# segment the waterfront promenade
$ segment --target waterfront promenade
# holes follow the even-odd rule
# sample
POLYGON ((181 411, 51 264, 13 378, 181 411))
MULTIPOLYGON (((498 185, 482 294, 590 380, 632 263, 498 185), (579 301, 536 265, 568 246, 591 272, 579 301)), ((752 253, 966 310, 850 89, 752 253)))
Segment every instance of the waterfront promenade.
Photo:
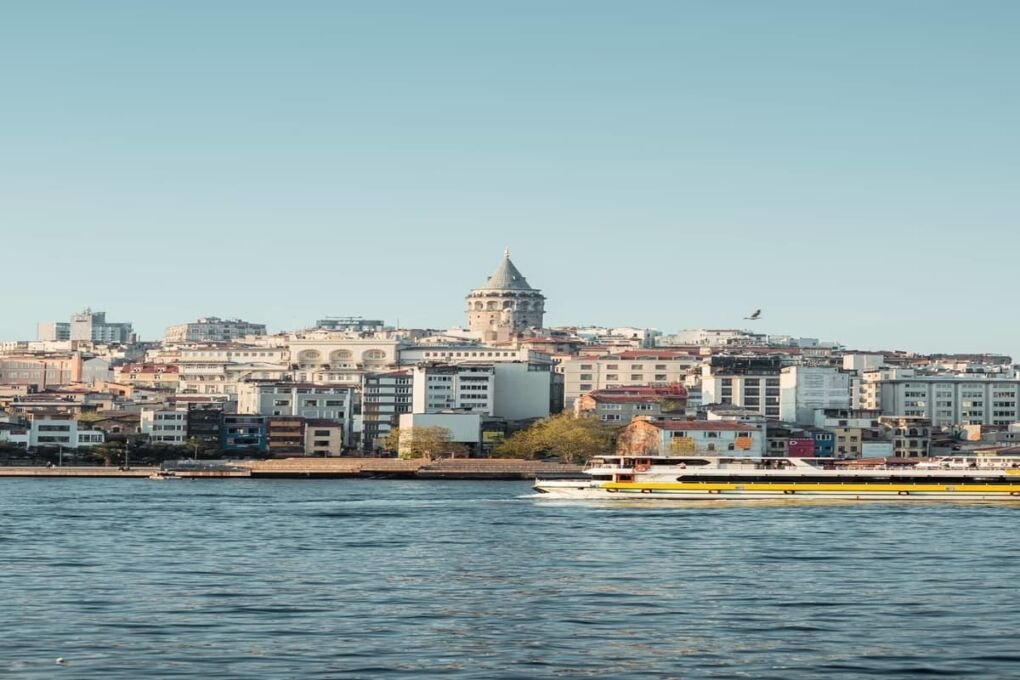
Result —
MULTIPOLYGON (((301 458, 230 461, 237 470, 217 470, 183 469, 176 472, 178 477, 212 478, 332 478, 355 477, 384 478, 528 480, 537 477, 573 476, 580 473, 582 466, 540 461, 509 459, 428 459, 353 458, 301 458)), ((0 477, 25 477, 48 478, 77 477, 112 478, 145 478, 159 470, 154 467, 140 467, 124 470, 111 466, 19 467, 0 467, 0 477)))

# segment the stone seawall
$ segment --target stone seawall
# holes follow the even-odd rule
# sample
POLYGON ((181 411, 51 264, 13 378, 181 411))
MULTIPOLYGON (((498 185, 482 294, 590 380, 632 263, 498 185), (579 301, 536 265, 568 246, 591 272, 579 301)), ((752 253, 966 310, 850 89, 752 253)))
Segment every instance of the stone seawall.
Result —
MULTIPOLYGON (((282 459, 230 461, 241 470, 229 472, 194 470, 177 470, 176 477, 224 478, 338 478, 351 477, 374 478, 463 479, 485 479, 528 480, 537 478, 574 477, 581 475, 581 466, 528 460, 506 459, 472 459, 406 460, 386 458, 292 458, 282 459)), ((156 467, 141 467, 122 470, 116 467, 0 467, 0 477, 33 477, 48 478, 71 477, 113 478, 145 478, 157 471, 156 467)))
POLYGON ((380 458, 293 458, 261 461, 242 461, 237 464, 250 468, 252 477, 384 477, 462 479, 532 479, 536 477, 577 476, 581 471, 581 466, 537 461, 508 459, 450 459, 428 460, 420 459, 408 460, 380 458))
POLYGON ((0 467, 0 477, 38 477, 51 478, 74 477, 113 478, 146 478, 159 469, 154 467, 141 467, 122 470, 117 467, 89 466, 57 466, 53 467, 33 466, 13 466, 11 467, 0 467))

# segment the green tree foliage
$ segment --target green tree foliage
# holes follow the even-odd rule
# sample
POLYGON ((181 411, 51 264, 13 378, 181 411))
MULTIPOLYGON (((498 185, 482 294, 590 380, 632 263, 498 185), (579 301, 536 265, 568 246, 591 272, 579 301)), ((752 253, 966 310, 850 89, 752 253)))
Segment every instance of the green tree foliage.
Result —
POLYGON ((453 457, 467 455, 467 448, 462 444, 452 441, 452 435, 449 429, 437 426, 424 426, 407 429, 398 432, 396 439, 399 445, 398 450, 399 457, 408 459, 421 458, 453 457))
POLYGON ((595 418, 589 417, 576 418, 570 413, 561 413, 541 420, 524 430, 517 432, 497 446, 493 454, 498 457, 531 459, 540 456, 556 456, 565 462, 582 463, 592 456, 605 455, 613 452, 615 429, 595 418))

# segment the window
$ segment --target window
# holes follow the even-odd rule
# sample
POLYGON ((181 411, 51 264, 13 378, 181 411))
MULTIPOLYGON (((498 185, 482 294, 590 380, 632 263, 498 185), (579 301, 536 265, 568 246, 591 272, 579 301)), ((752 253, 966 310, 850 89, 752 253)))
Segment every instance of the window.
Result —
POLYGON ((592 374, 588 373, 586 373, 580 375, 580 380, 591 380, 593 379, 592 374))
POLYGON ((656 374, 655 377, 655 381, 659 382, 663 382, 667 380, 667 375, 665 374, 656 374))
POLYGON ((642 375, 640 374, 631 374, 630 376, 630 380, 633 381, 641 381, 642 379, 642 375))
POLYGON ((277 399, 278 400, 274 400, 274 406, 287 406, 291 403, 290 402, 289 400, 277 399))
POLYGON ((345 404, 343 400, 326 400, 326 406, 328 407, 332 406, 333 407, 341 407, 345 404))
POLYGON ((618 374, 607 374, 606 376, 606 380, 609 381, 616 381, 619 379, 618 374))
POLYGON ((589 383, 583 383, 585 384, 581 384, 579 389, 582 391, 591 391, 592 387, 593 386, 589 383))
POLYGON ((328 430, 315 430, 313 434, 313 436, 318 437, 329 437, 330 435, 330 431, 328 430))

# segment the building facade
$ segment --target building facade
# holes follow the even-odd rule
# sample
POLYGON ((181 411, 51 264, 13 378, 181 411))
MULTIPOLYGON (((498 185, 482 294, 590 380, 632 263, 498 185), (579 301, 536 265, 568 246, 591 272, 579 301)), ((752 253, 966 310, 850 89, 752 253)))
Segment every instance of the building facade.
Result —
POLYGON ((934 426, 1005 425, 1020 421, 1020 380, 1002 377, 939 375, 920 375, 909 369, 891 369, 865 373, 860 384, 862 408, 882 411, 882 415, 928 418, 934 426))
MULTIPOLYGON (((106 312, 96 312, 90 309, 72 315, 67 328, 67 339, 75 341, 82 341, 100 343, 112 343, 127 344, 135 341, 135 337, 131 323, 117 322, 106 322, 106 312)), ((39 339, 63 339, 64 332, 61 324, 57 321, 54 325, 57 337, 39 339)), ((48 330, 49 324, 40 324, 40 331, 44 326, 48 330)))
POLYGON ((382 373, 366 374, 363 379, 362 396, 362 447, 369 452, 381 448, 384 440, 392 429, 397 426, 400 414, 412 412, 412 392, 413 372, 408 370, 382 373))
POLYGON ((170 326, 165 331, 164 342, 169 343, 200 342, 231 342, 249 335, 258 336, 266 334, 266 326, 262 324, 251 323, 238 319, 221 319, 217 317, 205 317, 192 322, 170 326))
POLYGON ((777 356, 747 357, 713 356, 702 366, 702 400, 704 404, 720 404, 751 407, 769 419, 779 419, 781 415, 781 381, 782 359, 777 356))
POLYGON ((762 431, 757 427, 744 423, 725 421, 699 421, 637 418, 623 429, 617 439, 617 449, 619 453, 667 456, 687 456, 698 455, 760 457, 764 451, 762 431))
POLYGON ((564 375, 564 404, 566 408, 573 408, 575 400, 584 393, 600 390, 607 390, 630 387, 655 386, 665 387, 674 384, 685 384, 702 362, 702 357, 685 352, 652 350, 648 351, 629 351, 611 355, 572 357, 561 362, 557 370, 564 375))
POLYGON ((814 423, 815 411, 819 409, 846 409, 850 407, 851 389, 849 374, 833 367, 821 366, 791 366, 782 368, 780 378, 780 419, 785 422, 809 425, 814 423))
POLYGON ((140 421, 140 432, 148 436, 152 443, 180 446, 185 444, 188 439, 188 419, 187 408, 165 409, 150 409, 146 408, 141 410, 140 421))
POLYGON ((594 417, 604 422, 614 425, 625 425, 638 416, 657 418, 664 416, 676 417, 685 415, 687 403, 687 392, 680 384, 668 387, 644 387, 618 388, 595 391, 582 395, 575 400, 574 411, 576 417, 594 417))

